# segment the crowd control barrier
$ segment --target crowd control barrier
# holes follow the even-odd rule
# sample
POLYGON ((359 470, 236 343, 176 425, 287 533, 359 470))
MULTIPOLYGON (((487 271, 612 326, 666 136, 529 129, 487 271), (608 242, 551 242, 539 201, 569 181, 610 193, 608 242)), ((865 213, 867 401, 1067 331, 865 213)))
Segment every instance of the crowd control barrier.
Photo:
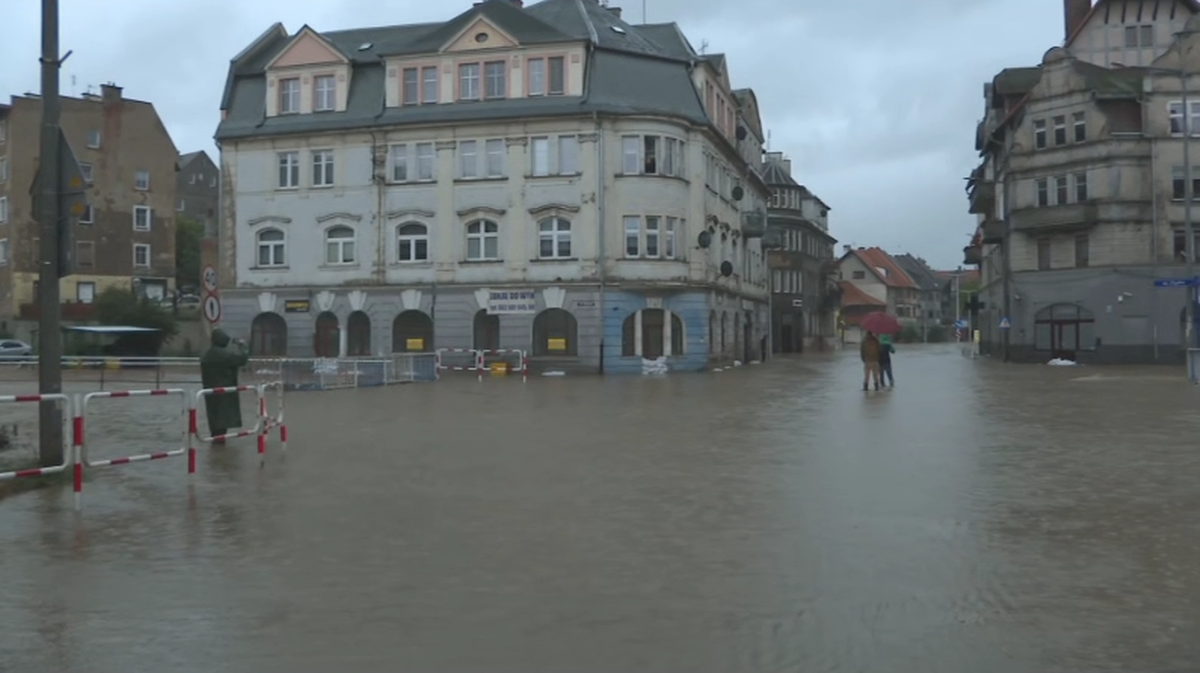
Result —
POLYGON ((528 380, 528 357, 526 351, 518 349, 490 349, 479 351, 479 359, 481 372, 488 369, 494 362, 502 362, 508 365, 508 372, 521 373, 523 382, 528 380))
POLYGON ((483 377, 484 361, 481 351, 463 348, 443 348, 436 351, 436 365, 437 379, 440 379, 442 371, 457 371, 476 372, 478 380, 482 383, 483 377), (448 357, 458 362, 465 360, 469 357, 468 364, 462 364, 446 365, 448 357))
MULTIPOLYGON (((115 466, 182 456, 188 453, 189 444, 185 421, 188 416, 187 393, 182 389, 151 389, 145 390, 92 392, 83 395, 79 414, 75 420, 75 462, 74 487, 77 509, 80 508, 85 469, 115 466), (180 400, 179 412, 180 446, 164 451, 145 453, 112 458, 95 459, 91 456, 87 439, 91 434, 86 430, 89 425, 89 408, 94 400, 101 399, 153 397, 165 397, 178 396, 180 400)), ((189 459, 189 474, 195 462, 189 459)))
POLYGON ((285 418, 285 395, 286 385, 281 381, 277 381, 260 385, 260 415, 262 419, 264 440, 274 426, 279 429, 279 439, 282 452, 286 453, 287 447, 287 428, 285 418), (278 404, 275 411, 271 413, 267 391, 278 390, 278 404))
MULTIPOLYGON (((68 433, 66 427, 67 419, 72 419, 71 410, 71 400, 66 394, 35 394, 33 395, 12 395, 0 396, 0 404, 17 403, 37 403, 57 401, 62 403, 63 432, 62 463, 54 466, 24 469, 4 472, 0 472, 0 481, 5 481, 23 478, 32 478, 62 473, 73 463, 72 436, 78 433, 68 433)), ((75 429, 79 423, 75 420, 75 429)))

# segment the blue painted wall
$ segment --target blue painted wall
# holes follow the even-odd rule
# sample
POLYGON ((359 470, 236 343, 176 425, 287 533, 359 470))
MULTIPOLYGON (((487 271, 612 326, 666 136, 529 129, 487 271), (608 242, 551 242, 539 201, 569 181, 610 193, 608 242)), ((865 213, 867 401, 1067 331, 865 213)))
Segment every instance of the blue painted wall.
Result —
MULTIPOLYGON (((707 293, 685 292, 664 297, 663 308, 679 316, 684 324, 684 354, 668 357, 668 366, 673 371, 704 371, 708 364, 708 324, 709 310, 707 293)), ((604 372, 614 374, 642 374, 642 357, 622 357, 622 330, 624 322, 628 316, 647 307, 645 294, 632 292, 609 292, 605 296, 606 308, 604 326, 604 372)))

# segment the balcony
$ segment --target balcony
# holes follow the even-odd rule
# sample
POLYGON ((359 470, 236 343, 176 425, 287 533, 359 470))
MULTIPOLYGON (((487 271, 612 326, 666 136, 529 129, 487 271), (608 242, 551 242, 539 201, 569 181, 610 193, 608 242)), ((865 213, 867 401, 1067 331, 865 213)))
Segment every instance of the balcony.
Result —
POLYGON ((973 182, 973 186, 970 191, 969 196, 970 207, 968 212, 972 214, 988 214, 993 213, 995 209, 996 193, 996 184, 992 181, 977 180, 973 182))
POLYGON ((1086 230, 1095 226, 1099 218, 1099 207, 1097 202, 1090 202, 1028 208, 1012 211, 1012 230, 1035 235, 1086 230))
POLYGON ((982 249, 977 246, 968 246, 963 249, 964 253, 964 265, 980 265, 982 262, 982 249))
POLYGON ((1005 224, 1003 221, 994 219, 986 219, 981 226, 981 242, 985 244, 1002 244, 1005 237, 1005 224))
POLYGON ((745 238, 763 238, 767 230, 766 214, 762 212, 751 211, 742 213, 742 233, 745 238))

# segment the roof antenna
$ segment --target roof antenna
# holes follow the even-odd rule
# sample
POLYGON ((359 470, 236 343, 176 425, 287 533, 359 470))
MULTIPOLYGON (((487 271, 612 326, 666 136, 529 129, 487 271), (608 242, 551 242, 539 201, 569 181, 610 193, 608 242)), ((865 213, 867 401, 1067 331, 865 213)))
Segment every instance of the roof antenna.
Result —
POLYGON ((77 86, 77 78, 74 74, 71 77, 71 96, 74 97, 76 96, 77 86))
POLYGON ((707 39, 702 39, 700 48, 700 52, 702 55, 705 54, 709 44, 707 39))
POLYGON ((768 129, 767 132, 767 137, 766 148, 769 152, 770 150, 772 133, 770 129, 768 129))

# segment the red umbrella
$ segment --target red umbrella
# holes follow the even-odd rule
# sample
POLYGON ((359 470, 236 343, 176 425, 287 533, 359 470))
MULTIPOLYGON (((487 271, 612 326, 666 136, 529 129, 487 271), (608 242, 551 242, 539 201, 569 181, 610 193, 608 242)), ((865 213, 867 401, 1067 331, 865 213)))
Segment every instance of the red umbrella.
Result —
POLYGON ((869 331, 876 334, 898 334, 902 329, 901 325, 895 317, 880 311, 867 314, 860 322, 860 327, 862 330, 869 331))

